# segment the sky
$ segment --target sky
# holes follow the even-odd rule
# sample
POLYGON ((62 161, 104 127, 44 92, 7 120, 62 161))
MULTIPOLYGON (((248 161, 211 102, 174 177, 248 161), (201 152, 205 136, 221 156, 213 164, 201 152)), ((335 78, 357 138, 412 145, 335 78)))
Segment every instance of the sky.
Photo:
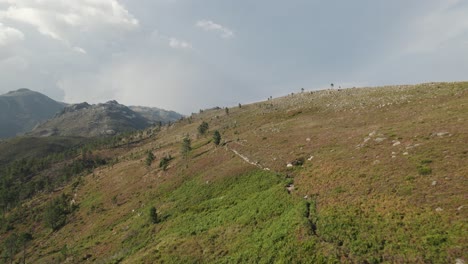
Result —
POLYGON ((72 103, 86 102, 95 103, 115 100, 127 105, 154 106, 187 114, 215 106, 231 106, 253 102, 294 92, 329 88, 332 82, 337 88, 420 83, 438 81, 463 81, 468 79, 468 0, 292 0, 288 1, 272 0, 90 0, 0 0, 0 94, 24 87, 41 92, 56 100, 72 103))

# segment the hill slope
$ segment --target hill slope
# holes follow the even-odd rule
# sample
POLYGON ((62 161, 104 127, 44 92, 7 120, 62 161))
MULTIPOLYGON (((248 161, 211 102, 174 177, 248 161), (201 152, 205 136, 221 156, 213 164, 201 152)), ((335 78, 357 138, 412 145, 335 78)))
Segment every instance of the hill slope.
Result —
POLYGON ((115 101, 111 101, 102 104, 92 105, 85 103, 72 105, 65 108, 53 118, 35 128, 30 134, 33 136, 49 136, 53 135, 66 136, 74 136, 93 137, 105 135, 113 135, 118 133, 143 129, 150 125, 149 121, 138 113, 133 111, 127 107, 115 101))
POLYGON ((64 105, 51 99, 43 94, 26 89, 20 89, 0 96, 0 138, 14 137, 15 136, 29 131, 39 123, 44 121, 54 116, 59 111, 63 109, 64 105))
MULTIPOLYGON (((74 183, 52 193, 39 194, 5 215, 2 241, 13 241, 15 234, 26 232, 32 235, 32 240, 26 243, 25 255, 28 262, 43 263, 246 263, 454 263, 468 260, 466 195, 468 188, 466 179, 468 154, 468 83, 436 83, 420 85, 306 92, 235 108, 207 111, 158 130, 151 129, 118 140, 119 144, 95 149, 92 154, 113 157, 114 161, 76 179, 74 183), (44 220, 53 199, 64 199, 74 205, 66 211, 66 223, 55 231, 45 227, 44 220), (220 130, 222 137, 222 146, 216 146, 210 141, 213 130, 220 130), (181 151, 182 139, 188 135, 191 139, 191 151, 183 155, 181 151), (208 134, 199 136, 197 127, 203 122, 210 124, 208 134), (153 206, 157 209, 157 223, 153 223, 150 213, 153 206), (149 152, 156 156, 152 163, 149 152)), ((18 260, 23 256, 20 250, 5 243, 4 256, 18 260)))

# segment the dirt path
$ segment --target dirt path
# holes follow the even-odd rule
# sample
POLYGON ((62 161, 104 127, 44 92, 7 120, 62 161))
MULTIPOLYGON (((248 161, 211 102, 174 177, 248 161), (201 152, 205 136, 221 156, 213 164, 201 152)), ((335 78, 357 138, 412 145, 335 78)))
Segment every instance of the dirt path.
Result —
POLYGON ((257 162, 255 162, 251 161, 248 157, 229 147, 229 144, 227 144, 226 143, 225 148, 227 151, 231 151, 236 155, 239 157, 245 162, 249 164, 257 167, 263 170, 270 171, 270 169, 262 166, 257 162))

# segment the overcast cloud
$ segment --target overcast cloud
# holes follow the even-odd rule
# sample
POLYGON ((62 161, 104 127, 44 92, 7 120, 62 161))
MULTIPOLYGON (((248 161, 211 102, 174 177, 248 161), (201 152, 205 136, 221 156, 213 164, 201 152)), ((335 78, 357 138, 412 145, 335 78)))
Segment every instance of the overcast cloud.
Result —
POLYGON ((298 91, 303 87, 310 90, 325 88, 331 83, 344 87, 357 86, 467 80, 468 64, 468 0, 415 0, 375 1, 371 0, 341 1, 337 0, 249 1, 245 0, 233 1, 205 0, 202 4, 197 1, 179 0, 79 0, 73 1, 51 0, 0 0, 0 93, 25 87, 45 93, 55 99, 71 103, 86 101, 93 103, 114 99, 128 105, 156 106, 188 114, 203 108, 251 102, 298 91))

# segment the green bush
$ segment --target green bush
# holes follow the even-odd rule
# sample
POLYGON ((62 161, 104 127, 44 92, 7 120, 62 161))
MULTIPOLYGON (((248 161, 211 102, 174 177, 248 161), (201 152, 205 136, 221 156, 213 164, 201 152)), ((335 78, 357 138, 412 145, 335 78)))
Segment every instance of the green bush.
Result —
POLYGON ((157 211, 155 207, 153 205, 150 209, 149 214, 151 223, 156 224, 158 221, 157 211))
POLYGON ((429 167, 425 165, 421 165, 419 166, 418 167, 418 173, 421 175, 428 175, 432 173, 432 169, 429 167))
POLYGON ((221 140, 221 135, 217 129, 215 132, 214 130, 213 137, 213 141, 216 146, 218 146, 220 144, 221 140))
POLYGON ((64 194, 49 202, 45 209, 44 215, 44 219, 45 225, 55 231, 59 230, 63 226, 65 225, 67 215, 71 213, 72 209, 70 205, 70 197, 64 194))
POLYGON ((191 139, 187 136, 185 137, 184 138, 182 144, 181 152, 184 157, 187 157, 189 153, 192 149, 191 144, 191 139))
POLYGON ((166 170, 168 166, 170 161, 173 159, 171 155, 169 155, 164 157, 160 160, 159 167, 160 168, 164 170, 164 171, 166 170))
POLYGON ((200 135, 204 135, 207 132, 209 128, 209 124, 207 122, 203 121, 198 128, 198 132, 200 135))
POLYGON ((146 161, 146 165, 148 166, 152 166, 151 165, 155 158, 154 153, 153 155, 152 151, 149 151, 147 155, 146 161))

